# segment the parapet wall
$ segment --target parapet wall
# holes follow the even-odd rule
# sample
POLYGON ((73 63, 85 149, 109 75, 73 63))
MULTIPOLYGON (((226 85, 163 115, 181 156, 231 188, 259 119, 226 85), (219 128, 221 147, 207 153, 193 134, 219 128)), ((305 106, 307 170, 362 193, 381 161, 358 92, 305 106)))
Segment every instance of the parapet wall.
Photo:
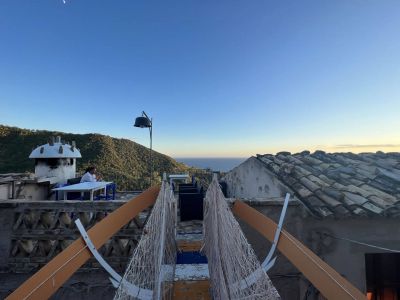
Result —
MULTIPOLYGON (((0 200, 0 299, 2 299, 78 237, 79 233, 73 221, 78 217, 87 229, 127 201, 44 201, 0 200)), ((381 252, 376 249, 353 243, 340 239, 326 237, 324 233, 339 237, 351 239, 392 249, 399 249, 400 230, 397 218, 387 218, 383 217, 335 219, 331 218, 318 219, 311 217, 299 202, 293 201, 289 205, 284 224, 284 228, 308 247, 315 253, 362 291, 366 293, 366 279, 365 254, 381 252)), ((55 299, 103 299, 112 298, 115 291, 109 282, 108 277, 95 260, 90 260, 54 295, 55 299)), ((141 235, 144 222, 149 213, 147 209, 123 228, 100 249, 100 253, 119 274, 123 274, 130 257, 141 235)), ((283 256, 277 251, 278 258, 275 266, 270 270, 269 275, 283 299, 303 299, 311 286, 301 273, 283 256)), ((271 243, 249 226, 239 220, 245 235, 262 262, 270 249, 271 243)), ((282 201, 256 202, 248 203, 263 214, 278 222, 282 207, 282 201)))
MULTIPOLYGON (((87 230, 107 215, 127 201, 48 201, 0 200, 0 273, 30 273, 38 270, 60 252, 70 245, 80 235, 73 220, 79 218, 87 230)), ((99 250, 103 257, 117 270, 123 271, 141 235, 143 226, 149 211, 144 211, 123 228, 99 250)), ((98 263, 94 260, 90 260, 83 268, 88 270, 99 268, 98 263)))

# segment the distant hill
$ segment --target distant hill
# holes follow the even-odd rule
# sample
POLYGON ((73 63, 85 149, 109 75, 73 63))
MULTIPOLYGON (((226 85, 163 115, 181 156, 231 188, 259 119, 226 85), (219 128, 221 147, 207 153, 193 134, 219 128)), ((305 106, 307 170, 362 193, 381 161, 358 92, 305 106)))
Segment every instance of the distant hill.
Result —
MULTIPOLYGON (((15 127, 0 125, 0 173, 23 172, 34 172, 34 160, 27 158, 34 148, 48 142, 51 136, 61 136, 61 139, 69 142, 75 141, 78 149, 80 149, 83 158, 77 160, 77 171, 82 172, 90 165, 95 165, 102 176, 104 180, 115 181, 119 190, 134 190, 147 188, 149 184, 150 161, 150 150, 145 147, 127 139, 120 139, 98 134, 73 134, 54 131, 34 130, 23 129, 15 127)), ((154 168, 153 177, 155 181, 160 181, 162 172, 173 173, 178 173, 187 172, 199 174, 201 178, 205 171, 188 167, 184 164, 178 162, 166 155, 153 151, 153 156, 154 168)))

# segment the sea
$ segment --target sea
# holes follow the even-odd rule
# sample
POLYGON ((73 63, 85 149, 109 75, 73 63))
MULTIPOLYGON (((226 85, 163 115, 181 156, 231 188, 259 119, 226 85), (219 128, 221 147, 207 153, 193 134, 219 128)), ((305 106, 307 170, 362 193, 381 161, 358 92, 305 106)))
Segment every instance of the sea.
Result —
POLYGON ((174 158, 179 162, 181 162, 189 166, 199 168, 206 169, 206 168, 210 169, 214 171, 227 172, 239 165, 247 159, 248 158, 174 158))

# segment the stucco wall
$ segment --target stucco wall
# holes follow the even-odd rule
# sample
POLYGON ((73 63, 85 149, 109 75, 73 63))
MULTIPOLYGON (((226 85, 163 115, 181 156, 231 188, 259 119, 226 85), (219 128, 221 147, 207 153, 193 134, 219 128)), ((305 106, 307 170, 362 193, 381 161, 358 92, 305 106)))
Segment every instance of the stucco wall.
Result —
POLYGON ((341 220, 324 220, 318 221, 308 218, 304 223, 305 241, 313 246, 314 250, 329 264, 333 266, 339 273, 343 275, 360 289, 366 292, 366 280, 365 257, 365 253, 386 253, 388 252, 337 239, 330 238, 316 233, 326 231, 335 236, 360 241, 364 243, 375 245, 391 249, 400 249, 400 234, 399 219, 379 218, 347 219, 341 220))
POLYGON ((227 183, 227 187, 228 197, 235 198, 260 200, 267 199, 281 198, 290 190, 278 180, 277 180, 275 176, 264 167, 262 163, 254 157, 251 157, 227 174, 222 180, 227 183))
MULTIPOLYGON (((308 213, 299 202, 290 204, 284 224, 285 229, 298 239, 360 290, 366 293, 365 253, 384 253, 384 251, 329 237, 320 233, 327 233, 336 237, 352 239, 365 243, 376 245, 392 249, 400 249, 400 233, 399 220, 380 217, 376 218, 323 219, 317 219, 308 214, 308 213)), ((277 262, 271 270, 269 275, 280 293, 283 299, 303 299, 306 289, 309 284, 307 280, 285 257, 278 255, 277 262)), ((261 261, 263 262, 271 244, 257 232, 239 220, 246 235, 261 261)), ((277 222, 282 208, 282 204, 263 203, 265 204, 253 207, 259 211, 277 222)))
POLYGON ((76 177, 76 159, 64 158, 60 158, 57 166, 53 167, 49 165, 46 161, 38 161, 35 167, 35 176, 40 178, 41 177, 57 177, 56 182, 62 184, 67 183, 67 180, 76 177), (72 159, 72 164, 70 163, 72 159))
MULTIPOLYGON (((16 182, 15 185, 14 195, 15 199, 35 200, 40 199, 48 199, 49 197, 50 188, 49 184, 43 183, 39 183, 41 184, 35 183, 25 182, 16 182)), ((12 182, 0 185, 0 200, 4 200, 11 199, 12 195, 12 182)))

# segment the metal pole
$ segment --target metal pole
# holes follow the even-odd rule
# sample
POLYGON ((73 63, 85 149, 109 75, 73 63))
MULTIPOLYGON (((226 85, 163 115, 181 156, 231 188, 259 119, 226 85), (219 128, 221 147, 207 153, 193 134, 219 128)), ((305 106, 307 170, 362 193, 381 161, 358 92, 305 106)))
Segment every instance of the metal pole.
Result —
POLYGON ((153 166, 152 155, 152 119, 150 119, 150 125, 151 125, 149 129, 150 129, 150 188, 152 185, 153 166))
POLYGON ((146 117, 150 122, 150 129, 149 127, 150 135, 150 188, 152 185, 153 166, 152 153, 152 118, 148 118, 150 117, 144 112, 146 111, 142 111, 142 115, 146 117))

